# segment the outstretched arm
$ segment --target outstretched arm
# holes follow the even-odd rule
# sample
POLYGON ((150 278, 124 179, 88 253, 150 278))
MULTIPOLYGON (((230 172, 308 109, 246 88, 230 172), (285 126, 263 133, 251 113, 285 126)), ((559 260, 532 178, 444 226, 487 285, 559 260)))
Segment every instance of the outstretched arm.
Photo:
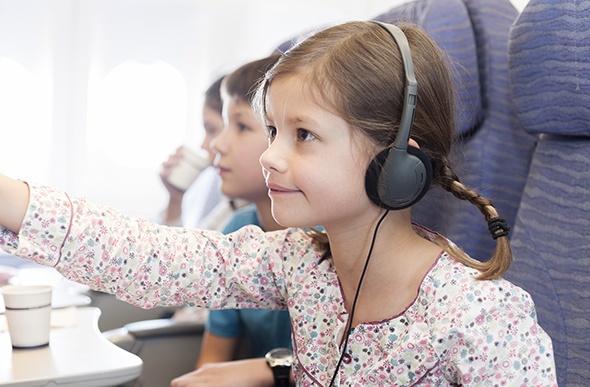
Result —
POLYGON ((0 225, 17 234, 19 230, 27 210, 29 199, 29 191, 28 186, 24 183, 0 174, 0 225))
POLYGON ((316 258, 315 251, 301 230, 293 229, 266 234, 256 226, 245 227, 229 236, 210 230, 194 230, 158 225, 141 218, 126 215, 110 207, 95 204, 82 197, 71 196, 50 187, 32 184, 27 185, 0 175, 0 248, 9 254, 55 268, 69 279, 87 285, 96 290, 115 294, 119 299, 146 308, 162 305, 179 305, 184 303, 209 308, 248 308, 259 307, 271 309, 284 309, 286 299, 285 264, 291 261, 281 253, 297 239, 301 247, 296 253, 316 258), (268 278, 265 286, 247 286, 252 278, 268 278))

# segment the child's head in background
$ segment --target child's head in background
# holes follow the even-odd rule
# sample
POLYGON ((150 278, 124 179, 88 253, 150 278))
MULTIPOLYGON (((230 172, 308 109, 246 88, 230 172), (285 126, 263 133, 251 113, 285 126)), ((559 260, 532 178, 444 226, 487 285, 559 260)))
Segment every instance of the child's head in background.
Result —
POLYGON ((212 165, 215 155, 210 145, 212 140, 220 133, 223 128, 223 119, 222 112, 223 104, 221 96, 221 85, 224 77, 220 77, 213 83, 208 88, 205 93, 205 100, 202 111, 203 125, 205 136, 200 147, 208 153, 209 161, 212 165))
POLYGON ((253 93, 264 74, 278 59, 278 55, 273 55, 268 57, 250 62, 240 67, 225 77, 221 88, 223 104, 224 128, 212 143, 212 148, 216 152, 215 165, 218 169, 222 180, 221 189, 224 194, 231 198, 241 198, 256 204, 263 203, 270 208, 270 201, 259 161, 260 156, 267 149, 267 131, 252 109, 252 101, 253 93))

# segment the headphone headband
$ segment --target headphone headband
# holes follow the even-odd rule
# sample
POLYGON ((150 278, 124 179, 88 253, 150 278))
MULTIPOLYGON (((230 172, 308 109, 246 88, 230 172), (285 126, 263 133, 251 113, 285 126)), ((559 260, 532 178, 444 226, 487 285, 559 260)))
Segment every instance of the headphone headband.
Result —
POLYGON ((401 29, 395 25, 379 22, 374 22, 390 34, 396 43, 400 51, 404 67, 405 77, 404 102, 402 114, 400 122, 400 127, 393 146, 398 149, 403 150, 407 149, 408 143, 413 122, 417 98, 417 82, 415 77, 412 58, 408 41, 405 35, 401 29))

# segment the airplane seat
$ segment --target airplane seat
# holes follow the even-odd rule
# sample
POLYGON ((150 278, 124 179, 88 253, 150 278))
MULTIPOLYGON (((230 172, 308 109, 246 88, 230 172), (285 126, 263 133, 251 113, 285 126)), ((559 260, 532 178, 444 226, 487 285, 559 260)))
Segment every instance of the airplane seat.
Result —
MULTIPOLYGON (((191 319, 177 320, 168 318, 132 322, 121 327, 103 332, 104 337, 121 348, 136 355, 142 359, 143 366, 140 378, 121 387, 155 387, 168 386, 172 379, 192 371, 198 359, 205 329, 204 319, 191 319)), ((242 338, 239 344, 235 356, 235 360, 251 358, 250 348, 247 338, 242 338)))
MULTIPOLYGON (((393 8, 386 12, 375 17, 377 21, 395 24, 401 22, 409 22, 417 24, 424 28, 436 42, 447 54, 452 71, 456 95, 456 126, 455 130, 457 138, 467 137, 477 126, 482 119, 483 112, 479 71, 475 37, 473 27, 467 10, 462 0, 433 1, 429 0, 418 0, 393 8)), ((458 201, 439 187, 433 187, 422 200, 412 207, 413 220, 422 225, 448 236, 450 231, 449 215, 458 210, 458 201)), ((460 163, 456 156, 461 154, 456 150, 452 156, 455 164, 460 163)), ((456 243, 463 247, 462 238, 454 238, 456 243)), ((420 85, 418 85, 418 95, 420 92, 420 85)))
MULTIPOLYGON (((505 277, 529 291, 536 305, 538 322, 552 338, 559 386, 586 386, 590 377, 590 338, 588 334, 590 302, 590 170, 590 52, 590 1, 550 0, 530 0, 512 27, 509 49, 509 78, 515 110, 526 132, 539 136, 511 238, 515 262, 505 277)), ((506 164, 504 173, 511 174, 511 166, 506 164)))
POLYGON ((184 374, 193 370, 197 360, 204 330, 204 324, 190 321, 177 321, 170 319, 155 319, 129 323, 123 327, 103 332, 104 336, 110 341, 123 349, 136 355, 142 359, 143 365, 141 374, 137 380, 127 383, 123 387, 153 387, 168 386, 173 378, 184 374))
MULTIPOLYGON (((456 173, 464 184, 491 199, 500 214, 509 224, 513 224, 530 163, 535 137, 523 131, 513 111, 508 88, 508 36, 510 28, 518 13, 509 0, 488 1, 484 0, 448 0, 444 1, 418 0, 395 8, 375 19, 388 22, 409 21, 421 25, 449 55, 455 75, 457 110, 456 144, 451 156, 456 173), (506 165, 510 165, 510 174, 506 173, 506 165)), ((414 206, 413 217, 415 221, 441 233, 451 239, 475 259, 486 260, 493 254, 495 243, 488 233, 486 222, 475 206, 467 202, 458 200, 438 187, 431 190, 421 202, 414 206)))
MULTIPOLYGON (((484 116, 479 128, 464 144, 466 172, 462 180, 467 186, 476 188, 483 196, 490 198, 502 218, 513 226, 529 169, 536 137, 522 130, 521 124, 514 110, 508 85, 508 44, 510 29, 516 18, 518 13, 510 1, 464 0, 472 21, 475 33, 479 64, 484 116)), ((495 242, 490 236, 485 222, 476 207, 467 203, 462 203, 465 208, 453 215, 451 236, 470 235, 469 240, 464 241, 465 249, 475 257, 489 258, 495 249, 495 242)))

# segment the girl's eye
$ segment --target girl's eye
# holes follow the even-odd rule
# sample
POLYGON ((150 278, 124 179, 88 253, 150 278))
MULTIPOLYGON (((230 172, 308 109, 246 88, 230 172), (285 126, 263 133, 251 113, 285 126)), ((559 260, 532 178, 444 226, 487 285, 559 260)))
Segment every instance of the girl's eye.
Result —
POLYGON ((247 131, 250 129, 248 126, 240 123, 238 123, 238 129, 240 132, 247 131))
POLYGON ((267 130, 268 136, 269 141, 271 142, 275 139, 277 130, 276 127, 271 126, 267 126, 267 130))
POLYGON ((298 141, 303 141, 301 142, 310 141, 316 138, 316 136, 307 130, 303 129, 298 129, 297 132, 297 137, 298 141))

